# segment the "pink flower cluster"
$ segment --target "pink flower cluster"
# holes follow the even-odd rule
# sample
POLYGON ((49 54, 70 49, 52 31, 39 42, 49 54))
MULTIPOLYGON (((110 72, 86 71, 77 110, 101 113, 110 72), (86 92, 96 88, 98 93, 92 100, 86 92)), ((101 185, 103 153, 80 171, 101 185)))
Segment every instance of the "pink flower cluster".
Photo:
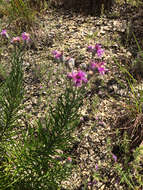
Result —
POLYGON ((93 70, 97 69, 101 75, 104 75, 106 71, 107 71, 109 70, 105 68, 105 62, 94 62, 92 61, 90 65, 90 68, 93 70))
POLYGON ((30 38, 30 34, 29 33, 23 32, 21 36, 22 36, 22 40, 28 42, 29 42, 30 38))
POLYGON ((99 44, 95 44, 95 46, 88 46, 87 49, 88 51, 94 53, 92 54, 96 54, 97 52, 97 56, 100 57, 103 55, 104 51, 101 47, 101 45, 99 44))
POLYGON ((22 37, 22 40, 25 42, 29 42, 30 40, 30 34, 25 32, 24 31, 21 35, 21 37, 19 37, 20 36, 14 37, 12 38, 11 43, 17 43, 18 41, 18 44, 21 40, 22 37))
POLYGON ((99 61, 100 56, 101 58, 104 52, 104 50, 102 49, 100 44, 95 44, 95 46, 88 46, 87 49, 89 52, 92 52, 92 56, 94 56, 96 53, 98 57, 98 59, 95 59, 98 61, 91 61, 90 64, 90 69, 93 70, 97 69, 100 74, 103 75, 107 72, 105 71, 107 71, 109 70, 105 68, 105 62, 101 61, 103 60, 99 61))
MULTIPOLYGON (((68 78, 73 80, 75 86, 77 87, 82 86, 83 83, 87 83, 87 78, 86 73, 80 70, 78 71, 72 71, 72 72, 67 74, 67 76, 68 78)), ((63 53, 64 52, 60 52, 55 50, 51 53, 53 54, 55 59, 59 61, 63 61, 67 64, 68 62, 69 68, 73 70, 73 68, 75 64, 75 60, 73 58, 69 58, 68 56, 68 58, 64 58, 63 53)))
POLYGON ((112 157, 115 162, 117 162, 117 156, 113 154, 112 153, 112 157))
MULTIPOLYGON (((30 34, 25 32, 24 31, 21 35, 21 37, 17 36, 18 37, 14 37, 11 39, 11 43, 20 43, 21 41, 21 40, 25 42, 29 42, 30 40, 30 34)), ((6 29, 3 29, 0 34, 1 34, 2 38, 3 37, 9 38, 9 36, 6 29)))
POLYGON ((67 158, 68 163, 72 163, 72 158, 70 157, 67 158))
POLYGON ((0 34, 4 37, 9 38, 9 36, 6 29, 3 29, 0 34))
POLYGON ((77 71, 74 72, 74 71, 70 73, 69 72, 67 76, 69 79, 73 79, 73 81, 75 85, 75 86, 79 87, 82 86, 83 83, 87 83, 88 80, 87 79, 86 73, 80 70, 79 71, 75 72, 77 71))
POLYGON ((63 60, 63 52, 60 52, 56 50, 55 50, 51 53, 53 54, 55 59, 60 60, 60 61, 63 60))
POLYGON ((18 44, 21 40, 21 39, 18 35, 17 37, 13 37, 11 41, 11 43, 17 43, 18 41, 18 44))

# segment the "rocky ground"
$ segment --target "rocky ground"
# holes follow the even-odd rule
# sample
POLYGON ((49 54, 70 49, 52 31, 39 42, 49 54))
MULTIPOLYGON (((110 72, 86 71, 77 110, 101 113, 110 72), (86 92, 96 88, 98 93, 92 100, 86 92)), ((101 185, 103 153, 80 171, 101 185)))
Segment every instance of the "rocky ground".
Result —
MULTIPOLYGON (((33 40, 31 47, 27 51, 24 62, 25 76, 25 86, 26 94, 24 102, 25 107, 24 111, 28 114, 32 124, 34 124, 34 119, 41 118, 48 108, 47 102, 55 101, 55 93, 59 92, 63 87, 62 77, 59 79, 58 77, 65 73, 60 64, 53 61, 51 52, 54 50, 64 51, 64 56, 75 58, 75 69, 80 68, 87 72, 90 78, 87 90, 87 95, 85 98, 85 102, 79 127, 76 132, 76 141, 73 147, 70 151, 74 161, 77 165, 77 170, 72 172, 71 177, 65 182, 63 182, 63 187, 67 189, 74 190, 94 189, 104 189, 112 190, 127 189, 125 186, 119 185, 112 170, 109 165, 109 161, 114 162, 109 156, 108 151, 110 146, 107 141, 113 131, 113 130, 117 117, 125 112, 125 102, 130 96, 129 86, 126 80, 125 74, 121 71, 118 65, 132 68, 133 63, 138 53, 138 50, 130 33, 130 28, 135 31, 137 30, 133 24, 131 19, 133 14, 136 15, 137 10, 129 5, 124 6, 122 5, 119 9, 118 5, 110 14, 99 17, 81 14, 73 13, 69 10, 56 9, 56 10, 49 9, 39 16, 37 22, 32 32, 33 40), (105 51, 104 55, 102 59, 106 62, 106 66, 108 70, 106 74, 102 76, 98 73, 92 73, 89 69, 89 63, 91 59, 91 54, 87 50, 87 45, 93 45, 96 43, 100 43, 105 51), (106 180, 95 183, 93 176, 97 168, 97 165, 100 166, 100 171, 106 180), (49 101, 45 100, 45 95, 49 92, 49 101), (58 88, 54 88, 57 84, 58 88)), ((1 56, 6 61, 6 54, 2 53, 1 56)), ((23 127, 27 121, 23 117, 23 127)), ((142 80, 141 78, 139 85, 142 85, 142 80)), ((13 28, 9 25, 9 29, 13 28)))

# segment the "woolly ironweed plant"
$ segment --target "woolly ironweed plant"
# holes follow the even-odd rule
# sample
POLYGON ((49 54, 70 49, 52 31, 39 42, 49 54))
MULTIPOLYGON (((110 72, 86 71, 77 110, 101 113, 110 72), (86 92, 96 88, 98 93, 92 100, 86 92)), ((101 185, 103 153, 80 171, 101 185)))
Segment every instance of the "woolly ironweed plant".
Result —
MULTIPOLYGON (((1 156, 0 161, 0 189, 3 189, 3 185, 2 185, 5 181, 4 173, 6 172, 4 168, 6 168, 3 166, 7 163, 8 164, 7 154, 6 149, 7 146, 12 146, 11 142, 13 137, 16 136, 16 133, 18 122, 17 122, 20 116, 18 113, 21 107, 21 102, 23 98, 24 91, 23 90, 23 78, 22 63, 23 47, 14 46, 14 51, 11 58, 11 71, 0 87, 0 108, 1 112, 0 119, 0 152, 1 156)), ((7 165, 8 168, 11 165, 7 165)))
POLYGON ((49 112, 44 121, 38 120, 36 128, 32 128, 29 124, 28 131, 21 133, 22 137, 18 140, 10 139, 5 148, 7 160, 3 163, 2 168, 3 169, 1 173, 2 177, 1 184, 3 189, 8 189, 5 187, 9 187, 12 189, 52 189, 54 190, 59 188, 61 182, 65 177, 69 175, 72 167, 72 163, 68 161, 68 155, 64 153, 71 145, 74 139, 72 135, 74 130, 78 125, 79 121, 79 116, 78 111, 82 104, 83 94, 83 88, 77 89, 71 87, 67 87, 64 93, 58 98, 56 106, 50 108, 49 112))
POLYGON ((21 168, 23 169, 22 174, 24 179, 19 181, 19 183, 15 185, 21 187, 21 185, 26 188, 43 189, 57 189, 61 182, 70 171, 71 164, 67 163, 67 159, 68 155, 64 154, 64 151, 69 148, 70 144, 73 140, 72 134, 75 128, 78 124, 78 116, 77 112, 80 106, 81 102, 81 97, 82 96, 78 97, 76 92, 72 89, 68 88, 65 93, 61 95, 58 99, 56 107, 50 109, 49 115, 45 117, 44 123, 39 120, 37 129, 35 130, 31 128, 29 131, 28 136, 24 139, 25 145, 25 151, 21 154, 28 159, 22 163, 21 168), (28 174, 25 176, 24 171, 28 174), (24 163, 24 167, 22 166, 24 163), (25 171, 25 167, 27 168, 25 171))
POLYGON ((20 107, 19 107, 21 102, 23 98, 23 80, 22 61, 22 54, 23 56, 22 49, 20 48, 15 46, 15 49, 12 55, 11 62, 11 71, 9 75, 5 80, 1 86, 0 91, 0 105, 1 109, 0 124, 0 142, 2 141, 6 134, 7 135, 10 131, 10 134, 12 130, 15 126, 15 122, 18 118, 17 117, 17 113, 20 107))
MULTIPOLYGON (((80 117, 80 111, 85 93, 84 87, 82 83, 86 83, 87 81, 85 73, 81 71, 69 73, 66 87, 57 99, 56 104, 50 107, 49 111, 45 115, 44 119, 39 119, 36 126, 32 126, 29 121, 28 126, 25 126, 25 130, 19 129, 20 124, 19 117, 20 110, 24 94, 23 83, 23 72, 22 67, 23 47, 20 46, 20 37, 15 37, 12 41, 14 44, 14 52, 11 61, 11 71, 8 77, 1 87, 0 94, 1 117, 0 118, 0 152, 2 156, 0 160, 0 189, 5 190, 24 190, 30 189, 55 190, 61 188, 61 182, 70 174, 71 170, 74 166, 67 150, 71 147, 74 139, 74 135, 73 133, 79 123, 80 117), (72 78, 73 84, 70 80, 72 78)), ((29 39, 29 34, 23 32, 22 37, 26 44, 29 39)))

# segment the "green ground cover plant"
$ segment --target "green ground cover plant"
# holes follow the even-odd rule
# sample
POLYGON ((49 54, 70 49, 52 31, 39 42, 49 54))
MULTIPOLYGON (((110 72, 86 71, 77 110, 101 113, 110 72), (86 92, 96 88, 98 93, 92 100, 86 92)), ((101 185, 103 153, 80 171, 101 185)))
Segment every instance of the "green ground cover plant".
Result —
MULTIPOLYGON (((84 72, 80 71, 74 73, 68 74, 68 79, 73 79, 73 83, 69 81, 65 89, 58 98, 55 106, 50 108, 49 113, 45 114, 44 122, 39 119, 37 122, 37 126, 34 128, 28 124, 28 130, 20 130, 19 127, 20 123, 17 121, 20 117, 19 113, 24 95, 23 80, 23 54, 25 47, 29 41, 30 38, 28 33, 22 33, 22 37, 13 37, 11 41, 14 47, 14 48, 11 60, 11 71, 1 87, 0 102, 1 107, 0 132, 0 150, 2 155, 0 162, 0 188, 3 189, 56 189, 60 188, 60 184, 63 179, 68 176, 73 166, 72 161, 68 154, 63 153, 70 147, 73 140, 73 132, 79 123, 79 115, 80 117, 79 109, 81 108, 83 99, 85 93, 84 86, 82 88, 82 81, 87 83, 87 80, 84 72), (76 87, 80 86, 80 88, 76 87)), ((57 59, 61 56, 55 50, 54 54, 57 59)), ((2 31, 3 36, 7 35, 6 31, 2 31)))

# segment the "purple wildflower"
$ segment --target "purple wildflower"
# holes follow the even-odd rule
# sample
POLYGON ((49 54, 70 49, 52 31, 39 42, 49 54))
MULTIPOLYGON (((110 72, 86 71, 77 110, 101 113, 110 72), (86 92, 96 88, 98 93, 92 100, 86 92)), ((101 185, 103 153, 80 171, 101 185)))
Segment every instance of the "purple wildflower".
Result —
POLYGON ((101 75, 104 75, 106 71, 107 70, 103 67, 98 67, 98 70, 101 75))
POLYGON ((22 36, 23 41, 29 42, 28 41, 30 40, 30 34, 29 33, 23 32, 21 36, 22 36))
POLYGON ((52 52, 53 55, 56 55, 57 53, 56 49, 55 51, 54 49, 52 52))
POLYGON ((98 164, 96 164, 95 169, 98 170, 98 164))
POLYGON ((92 70, 98 69, 99 73, 103 75, 104 75, 107 70, 104 66, 105 64, 105 62, 91 62, 90 67, 92 70))
POLYGON ((116 163, 117 161, 117 156, 113 154, 112 153, 112 158, 113 158, 116 163))
POLYGON ((62 53, 57 53, 55 56, 56 59, 60 59, 62 55, 62 53))
POLYGON ((87 51, 94 53, 94 54, 97 53, 97 56, 100 57, 101 57, 104 52, 104 50, 102 49, 100 44, 95 44, 95 46, 89 46, 87 47, 87 51))
POLYGON ((95 46, 96 52, 99 58, 100 57, 101 57, 104 52, 104 50, 102 49, 100 44, 96 44, 95 46))
POLYGON ((94 118, 97 120, 99 120, 99 117, 97 116, 94 118))
POLYGON ((82 71, 78 71, 78 73, 76 73, 76 74, 73 79, 74 79, 74 81, 77 86, 81 86, 82 80, 84 83, 88 83, 87 82, 86 74, 82 71))
POLYGON ((21 40, 19 36, 15 37, 13 37, 11 41, 11 43, 17 43, 18 41, 18 44, 21 40))
POLYGON ((99 44, 95 44, 95 48, 96 50, 101 49, 101 45, 99 44))
POLYGON ((90 67, 92 70, 96 70, 94 69, 97 68, 97 64, 99 64, 95 62, 91 62, 90 67))
POLYGON ((87 83, 87 80, 86 73, 80 70, 78 72, 74 72, 70 73, 67 75, 69 79, 73 79, 73 81, 76 87, 77 86, 81 86, 83 82, 86 83, 87 83))
POLYGON ((98 57, 101 57, 104 52, 104 50, 102 49, 98 49, 97 52, 98 57))
POLYGON ((67 76, 70 80, 71 79, 74 77, 75 73, 73 71, 72 73, 68 73, 67 76))
POLYGON ((0 34, 4 37, 9 38, 9 36, 6 29, 3 29, 0 34))
POLYGON ((63 58, 63 52, 60 52, 55 50, 51 53, 53 54, 55 59, 59 60, 63 58))
POLYGON ((88 46, 87 49, 87 51, 92 52, 95 50, 94 46, 88 46))
POLYGON ((68 157, 67 160, 70 164, 72 162, 72 158, 70 157, 68 157))

